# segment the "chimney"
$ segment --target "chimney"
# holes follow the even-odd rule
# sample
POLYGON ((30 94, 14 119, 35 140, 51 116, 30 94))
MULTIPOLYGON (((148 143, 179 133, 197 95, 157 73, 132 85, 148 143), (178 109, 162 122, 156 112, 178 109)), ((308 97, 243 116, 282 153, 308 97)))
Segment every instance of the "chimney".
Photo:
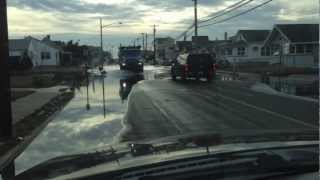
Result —
POLYGON ((226 31, 224 35, 224 40, 228 40, 228 33, 226 31))

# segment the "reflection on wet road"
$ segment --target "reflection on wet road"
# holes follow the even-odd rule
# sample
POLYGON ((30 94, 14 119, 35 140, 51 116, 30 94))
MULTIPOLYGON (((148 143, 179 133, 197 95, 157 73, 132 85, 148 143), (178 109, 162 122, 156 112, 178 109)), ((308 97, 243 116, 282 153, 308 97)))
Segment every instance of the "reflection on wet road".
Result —
POLYGON ((135 74, 137 75, 126 76, 121 78, 120 81, 120 88, 119 93, 122 100, 123 101, 127 99, 129 94, 130 93, 133 86, 134 85, 138 82, 145 79, 143 74, 135 74))
POLYGON ((148 80, 153 79, 156 68, 147 66, 144 74, 136 74, 128 72, 120 71, 118 66, 110 66, 105 68, 108 73, 105 79, 106 107, 107 116, 104 119, 103 112, 102 79, 98 77, 91 78, 89 89, 89 101, 91 108, 88 112, 86 109, 86 103, 87 99, 85 86, 77 90, 75 98, 68 104, 62 112, 57 115, 54 119, 43 131, 26 150, 26 151, 17 158, 15 162, 17 173, 19 173, 49 159, 59 156, 93 150, 97 148, 106 146, 114 142, 116 136, 122 128, 122 120, 127 107, 126 100, 133 85, 139 81, 144 79, 148 80))

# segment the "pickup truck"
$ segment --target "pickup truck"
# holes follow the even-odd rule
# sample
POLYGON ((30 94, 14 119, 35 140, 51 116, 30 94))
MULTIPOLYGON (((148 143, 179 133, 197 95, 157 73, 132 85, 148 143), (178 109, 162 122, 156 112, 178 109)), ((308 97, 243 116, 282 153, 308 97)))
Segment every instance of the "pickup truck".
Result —
POLYGON ((182 54, 177 57, 177 59, 172 62, 171 67, 171 76, 173 80, 176 80, 178 76, 179 77, 184 80, 188 78, 195 78, 197 81, 201 78, 206 78, 209 83, 212 80, 216 74, 216 70, 217 66, 215 63, 214 58, 209 54, 190 54, 186 53, 188 54, 182 54))

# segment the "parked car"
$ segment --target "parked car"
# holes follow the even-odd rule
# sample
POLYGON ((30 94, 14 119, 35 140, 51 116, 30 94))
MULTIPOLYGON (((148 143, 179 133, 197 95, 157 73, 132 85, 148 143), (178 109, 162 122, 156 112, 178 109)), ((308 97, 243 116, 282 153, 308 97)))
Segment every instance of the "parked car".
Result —
POLYGON ((214 77, 216 73, 216 66, 215 62, 213 58, 210 54, 182 54, 178 56, 176 60, 172 62, 171 67, 171 75, 173 80, 176 80, 177 76, 184 80, 188 78, 196 78, 194 79, 198 80, 201 78, 205 78, 209 81, 208 82, 212 80, 214 77))

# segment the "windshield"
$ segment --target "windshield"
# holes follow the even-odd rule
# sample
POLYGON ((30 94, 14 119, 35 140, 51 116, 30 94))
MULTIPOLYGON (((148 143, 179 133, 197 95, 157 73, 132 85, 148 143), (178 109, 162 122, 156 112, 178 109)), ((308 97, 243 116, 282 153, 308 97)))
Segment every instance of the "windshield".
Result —
POLYGON ((123 56, 129 59, 130 58, 140 58, 141 56, 141 51, 137 50, 127 50, 129 51, 124 51, 120 54, 123 56))
MULTIPOLYGON (((98 151, 107 152, 115 155, 80 167, 88 168, 111 159, 119 165, 128 160, 137 168, 153 160, 170 161, 185 153, 195 156, 194 149, 217 153, 228 150, 236 151, 250 147, 265 149, 273 143, 290 146, 296 143, 318 142, 319 133, 319 2, 314 0, 295 1, 285 0, 183 0, 129 0, 0 0, 0 113, 0 174, 5 180, 43 166, 36 166, 54 158, 53 163, 70 159, 98 151)), ((72 173, 77 170, 67 166, 63 173, 72 173)), ((49 172, 59 177, 61 171, 49 172)), ((50 161, 48 169, 55 169, 50 161)))

